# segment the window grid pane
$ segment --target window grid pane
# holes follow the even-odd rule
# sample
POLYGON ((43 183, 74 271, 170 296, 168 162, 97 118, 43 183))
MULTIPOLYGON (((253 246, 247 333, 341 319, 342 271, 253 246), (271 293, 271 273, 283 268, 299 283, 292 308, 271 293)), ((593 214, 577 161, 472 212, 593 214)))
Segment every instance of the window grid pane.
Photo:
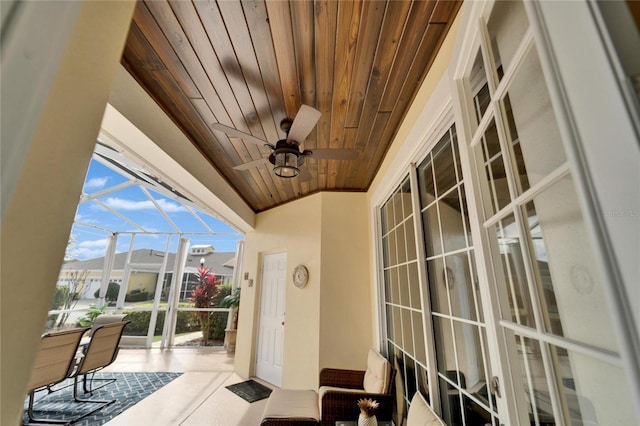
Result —
MULTIPOLYGON (((497 416, 496 405, 488 396, 488 354, 484 345, 486 341, 484 324, 479 321, 479 299, 476 286, 477 281, 472 263, 473 251, 467 207, 455 132, 453 127, 438 143, 417 169, 424 174, 432 168, 435 172, 435 185, 431 185, 423 179, 418 180, 419 185, 427 270, 437 369, 439 379, 440 400, 444 419, 450 425, 473 425, 480 421, 492 423, 497 416)), ((490 146, 485 142, 484 148, 501 161, 499 144, 490 146)))
MULTIPOLYGON (((428 384, 427 353, 419 277, 412 195, 410 181, 407 177, 397 188, 380 210, 381 218, 388 212, 393 212, 392 219, 388 215, 386 221, 382 219, 383 268, 387 339, 388 356, 403 383, 404 395, 404 407, 399 407, 399 415, 406 412, 406 408, 414 392, 419 388, 429 400, 428 384)), ((423 175, 422 180, 433 182, 432 172, 429 171, 430 178, 423 175)))
POLYGON ((474 67, 467 79, 473 89, 473 112, 478 122, 487 111, 495 113, 483 134, 473 136, 481 142, 469 150, 482 166, 477 173, 486 180, 480 183, 488 189, 486 198, 480 201, 487 211, 483 219, 492 246, 498 248, 500 257, 493 257, 493 269, 498 277, 496 285, 505 306, 500 306, 502 319, 514 323, 513 330, 521 330, 527 337, 516 334, 507 351, 519 358, 511 360, 511 372, 523 386, 518 401, 528 403, 531 424, 637 424, 636 414, 629 414, 624 396, 629 396, 627 384, 619 377, 615 385, 603 386, 605 375, 595 378, 603 371, 617 369, 598 361, 596 351, 605 350, 615 353, 618 348, 613 328, 603 292, 601 279, 591 242, 583 222, 581 205, 567 163, 567 157, 534 39, 525 36, 530 28, 523 1, 495 2, 482 34, 488 34, 481 41, 487 57, 472 56, 474 67), (545 336, 558 336, 570 339, 583 347, 584 354, 578 355, 549 343, 545 336), (568 171, 552 184, 544 181, 564 168, 568 171), (501 82, 501 99, 492 90, 504 74, 511 76, 501 82), (537 195, 522 201, 514 202, 525 190, 537 195), (615 401, 619 396, 622 408, 614 414, 615 401), (600 389, 620 389, 617 396, 600 389), (477 75, 486 72, 483 82, 488 82, 488 89, 477 75))

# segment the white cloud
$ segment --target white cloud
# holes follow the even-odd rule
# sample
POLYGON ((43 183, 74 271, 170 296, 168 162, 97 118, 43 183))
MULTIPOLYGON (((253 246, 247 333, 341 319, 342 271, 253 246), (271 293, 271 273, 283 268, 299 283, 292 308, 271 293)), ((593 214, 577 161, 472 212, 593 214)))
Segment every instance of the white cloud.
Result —
MULTIPOLYGON (((121 210, 132 211, 149 210, 156 209, 155 205, 149 200, 140 201, 130 200, 114 197, 109 197, 103 202, 108 206, 114 209, 121 210)), ((168 213, 172 213, 185 212, 186 210, 182 205, 163 199, 159 199, 155 201, 168 213)))
POLYGON ((77 213, 75 219, 76 222, 81 222, 89 224, 99 224, 100 222, 96 219, 90 216, 79 213, 77 213))
POLYGON ((105 238, 106 239, 94 240, 86 240, 78 243, 78 247, 83 248, 106 248, 107 243, 107 239, 105 238))
POLYGON ((107 239, 102 239, 98 240, 87 240, 76 243, 78 244, 71 251, 72 256, 77 259, 82 260, 100 257, 104 256, 107 244, 107 239))
POLYGON ((98 178, 94 178, 87 180, 84 186, 84 189, 96 189, 103 188, 107 183, 109 181, 110 177, 96 177, 98 178))

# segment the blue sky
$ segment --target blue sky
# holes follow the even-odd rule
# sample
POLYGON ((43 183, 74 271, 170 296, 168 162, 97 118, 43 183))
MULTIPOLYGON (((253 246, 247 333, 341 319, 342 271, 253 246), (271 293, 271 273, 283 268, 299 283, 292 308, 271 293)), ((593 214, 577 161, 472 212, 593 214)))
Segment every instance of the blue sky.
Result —
MULTIPOLYGON (((134 249, 145 248, 164 250, 167 244, 167 235, 157 233, 174 232, 173 228, 139 187, 134 185, 101 196, 97 198, 102 205, 93 201, 87 201, 79 204, 72 232, 74 241, 67 250, 75 258, 81 260, 104 256, 106 245, 106 237, 112 234, 104 229, 120 232, 116 252, 126 252, 129 248, 132 236, 127 231, 143 232, 103 206, 107 206, 154 234, 148 235, 138 235, 134 237, 134 249)), ((212 244, 218 252, 235 251, 237 241, 244 238, 238 232, 221 221, 196 209, 195 214, 219 235, 184 235, 191 241, 191 245, 204 244, 212 244)), ((158 203, 181 231, 185 233, 208 233, 208 229, 180 203, 151 190, 148 190, 153 199, 158 203)), ((83 192, 88 195, 97 194, 104 190, 129 181, 130 180, 92 159, 86 178, 83 192)), ((178 236, 174 235, 171 239, 169 247, 170 251, 175 252, 177 246, 178 236)))

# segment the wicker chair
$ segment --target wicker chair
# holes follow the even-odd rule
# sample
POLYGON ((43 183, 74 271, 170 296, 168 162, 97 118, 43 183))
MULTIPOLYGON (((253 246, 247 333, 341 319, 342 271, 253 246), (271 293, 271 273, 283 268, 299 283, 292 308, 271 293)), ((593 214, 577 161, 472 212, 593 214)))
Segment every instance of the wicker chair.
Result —
POLYGON ((337 420, 357 420, 360 412, 356 401, 365 398, 370 398, 378 402, 379 406, 376 412, 376 417, 380 419, 391 419, 394 399, 393 392, 393 387, 395 372, 387 360, 373 348, 368 351, 367 371, 326 368, 320 372, 320 386, 319 393, 321 412, 321 425, 334 425, 337 420))

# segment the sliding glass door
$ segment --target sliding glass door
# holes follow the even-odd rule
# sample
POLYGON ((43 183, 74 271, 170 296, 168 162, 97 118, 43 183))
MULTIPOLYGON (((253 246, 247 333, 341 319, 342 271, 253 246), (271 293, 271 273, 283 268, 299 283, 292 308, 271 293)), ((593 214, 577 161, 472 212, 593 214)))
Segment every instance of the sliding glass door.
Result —
POLYGON ((429 372, 431 363, 427 359, 427 331, 425 327, 423 303, 424 297, 419 276, 422 271, 418 256, 419 245, 416 240, 415 222, 416 218, 414 213, 412 187, 408 175, 381 209, 382 242, 384 279, 384 304, 386 315, 386 343, 389 357, 396 371, 399 394, 403 396, 398 401, 398 419, 402 417, 413 394, 418 390, 427 397, 431 395, 429 383, 429 372))
POLYGON ((456 64, 453 95, 456 120, 444 134, 429 135, 423 143, 430 146, 426 155, 417 159, 379 209, 385 348, 397 371, 398 411, 396 421, 401 420, 414 393, 419 390, 449 425, 596 425, 631 425, 638 421, 606 294, 610 284, 599 265, 597 245, 586 220, 593 214, 585 194, 578 189, 579 165, 571 161, 571 147, 562 130, 563 123, 554 105, 526 6, 516 1, 479 2, 471 6, 473 18, 456 64))
POLYGON ((489 391, 491 371, 487 341, 474 258, 473 241, 470 231, 469 218, 455 130, 452 126, 417 168, 412 168, 407 176, 382 207, 381 214, 387 349, 398 375, 397 386, 403 398, 398 401, 397 419, 401 418, 415 392, 420 391, 432 405, 441 409, 446 422, 451 425, 497 423, 497 406, 489 391))
POLYGON ((434 346, 437 362, 437 381, 443 418, 448 425, 479 424, 498 424, 496 404, 489 391, 489 384, 492 376, 487 343, 487 337, 474 258, 473 239, 470 230, 465 184, 462 172, 454 126, 441 139, 417 168, 422 229, 425 243, 425 258, 430 298, 431 322, 435 339, 434 346))
POLYGON ((488 293, 496 293, 499 312, 495 320, 499 335, 504 342, 511 374, 507 377, 513 396, 510 405, 515 406, 519 423, 537 424, 632 424, 636 421, 618 351, 618 347, 603 287, 603 279, 585 220, 568 157, 525 6, 521 1, 510 1, 487 6, 483 18, 477 21, 477 44, 469 52, 469 67, 465 76, 457 81, 467 137, 464 143, 469 158, 471 175, 480 177, 475 182, 480 236, 485 239, 488 293))

